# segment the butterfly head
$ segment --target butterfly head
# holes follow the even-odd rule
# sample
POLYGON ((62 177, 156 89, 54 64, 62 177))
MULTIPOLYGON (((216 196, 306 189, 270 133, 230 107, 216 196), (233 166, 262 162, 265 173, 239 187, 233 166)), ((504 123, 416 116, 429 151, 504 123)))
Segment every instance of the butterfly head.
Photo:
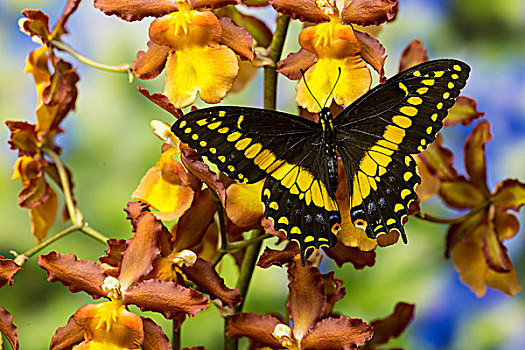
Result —
POLYGON ((333 118, 333 116, 329 108, 327 107, 323 107, 319 112, 319 118, 325 120, 332 120, 333 118))

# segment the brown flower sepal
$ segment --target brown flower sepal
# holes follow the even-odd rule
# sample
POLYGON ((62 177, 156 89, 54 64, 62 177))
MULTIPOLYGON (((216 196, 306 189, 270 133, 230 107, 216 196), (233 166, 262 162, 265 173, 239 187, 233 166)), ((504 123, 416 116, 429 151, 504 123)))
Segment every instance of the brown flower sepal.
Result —
POLYGON ((172 348, 168 338, 163 331, 162 328, 150 319, 149 318, 141 317, 143 326, 144 338, 142 345, 142 350, 172 350, 172 348))
POLYGON ((375 265, 375 261, 376 255, 375 251, 363 251, 356 247, 349 247, 338 241, 334 247, 330 248, 323 247, 323 249, 327 256, 334 260, 339 267, 348 262, 352 264, 356 270, 362 269, 367 266, 371 267, 375 265))
POLYGON ((418 39, 413 39, 405 48, 402 53, 399 62, 399 72, 401 72, 423 62, 428 62, 429 58, 427 55, 427 51, 422 41, 418 39))
POLYGON ((13 282, 12 277, 22 268, 12 260, 11 259, 7 259, 0 255, 0 288, 1 288, 6 285, 12 286, 13 282))
POLYGON ((283 250, 276 250, 266 247, 264 251, 261 255, 256 265, 262 268, 267 268, 274 265, 278 266, 282 266, 287 263, 293 260, 300 252, 298 244, 295 242, 289 241, 283 250))
POLYGON ((137 21, 150 16, 159 17, 165 15, 178 9, 174 1, 170 0, 130 0, 132 1, 124 0, 94 0, 94 6, 108 16, 115 15, 124 20, 129 21, 137 21))
POLYGON ((20 12, 27 18, 25 19, 20 19, 19 24, 20 30, 31 37, 36 36, 40 39, 41 43, 48 43, 51 39, 51 35, 49 27, 49 16, 40 10, 25 9, 20 12))
MULTIPOLYGON (((19 349, 19 345, 17 333, 17 327, 13 323, 13 319, 11 314, 6 310, 0 306, 0 338, 3 334, 8 341, 13 349, 17 350, 19 349)), ((1 347, 2 342, 0 342, 1 347)))
POLYGON ((477 110, 477 104, 476 100, 466 96, 459 96, 455 103, 449 111, 447 117, 443 121, 444 127, 449 127, 459 125, 465 126, 471 124, 475 120, 481 117, 485 116, 485 113, 477 110))
POLYGON ((230 18, 226 17, 219 18, 222 31, 222 34, 219 43, 225 45, 229 47, 238 54, 241 59, 252 61, 255 57, 253 43, 253 39, 249 32, 244 28, 238 25, 230 18))
POLYGON ((378 349, 378 345, 383 345, 388 343, 390 339, 399 337, 405 330, 413 319, 415 306, 414 304, 400 302, 396 305, 392 314, 382 319, 376 320, 371 323, 374 330, 373 338, 361 349, 372 350, 378 349))
POLYGON ((178 119, 183 116, 182 110, 178 109, 172 104, 170 102, 168 97, 160 93, 156 93, 152 94, 146 89, 142 88, 139 85, 137 88, 140 93, 153 102, 174 116, 178 119))
POLYGON ((49 349, 51 350, 58 349, 72 349, 76 345, 81 343, 84 339, 84 329, 80 325, 75 322, 75 317, 71 316, 66 326, 58 328, 52 338, 49 349))
POLYGON ((371 338, 373 333, 373 328, 369 325, 360 319, 351 318, 344 316, 326 318, 317 323, 315 327, 308 334, 301 343, 301 349, 350 349, 359 347, 371 338))
POLYGON ((344 7, 341 14, 341 19, 346 23, 353 23, 365 26, 368 25, 377 25, 394 20, 399 9, 397 0, 354 0, 349 5, 344 7))
POLYGON ((283 347, 279 341, 272 335, 277 325, 282 323, 281 319, 273 315, 260 315, 253 313, 240 313, 230 316, 226 334, 230 338, 248 337, 258 345, 262 347, 266 346, 275 349, 282 349, 283 347))

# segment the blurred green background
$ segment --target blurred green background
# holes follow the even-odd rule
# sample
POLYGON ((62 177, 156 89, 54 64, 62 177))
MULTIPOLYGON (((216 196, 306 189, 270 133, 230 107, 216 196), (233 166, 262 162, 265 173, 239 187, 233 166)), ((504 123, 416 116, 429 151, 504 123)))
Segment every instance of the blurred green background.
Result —
MULTIPOLYGON (((355 271, 351 265, 336 270, 336 276, 344 280, 348 296, 337 304, 336 312, 370 321, 389 315, 398 301, 416 303, 416 317, 406 333, 394 344, 410 349, 525 349, 525 300, 523 291, 513 298, 496 291, 489 291, 485 297, 478 299, 459 281, 451 263, 443 258, 443 240, 445 228, 412 218, 407 225, 409 245, 401 244, 378 250, 376 267, 355 271)), ((520 0, 492 1, 458 0, 454 1, 400 0, 400 12, 395 22, 385 25, 379 39, 388 52, 386 71, 388 76, 395 74, 401 50, 414 38, 423 39, 431 58, 452 57, 462 59, 472 66, 472 74, 464 93, 476 99, 492 124, 494 139, 487 147, 491 187, 504 178, 516 178, 525 181, 523 154, 525 146, 525 2, 520 0)), ((151 103, 136 91, 136 86, 142 84, 154 92, 163 90, 162 78, 152 82, 128 81, 126 76, 96 70, 64 55, 76 67, 81 78, 76 112, 69 115, 62 125, 67 131, 57 139, 63 150, 63 159, 73 172, 76 199, 89 224, 109 237, 124 238, 132 236, 123 209, 142 176, 159 158, 161 142, 152 133, 149 122, 155 118, 172 124, 173 117, 151 103)), ((82 304, 93 301, 84 293, 72 294, 60 283, 46 283, 46 273, 37 266, 36 259, 30 259, 16 276, 14 286, 0 289, 0 304, 13 314, 22 349, 46 349, 52 336, 82 304)), ((0 117, 3 125, 6 120, 27 120, 34 123, 35 93, 32 77, 23 73, 26 55, 38 46, 18 30, 17 22, 22 8, 39 8, 50 14, 52 24, 58 17, 64 4, 60 1, 42 0, 1 0, 0 5, 0 77, 0 117)), ((69 23, 70 34, 63 39, 86 56, 111 64, 131 62, 137 51, 145 49, 149 19, 139 22, 127 23, 93 9, 92 1, 83 1, 69 23)), ((34 246, 27 211, 17 207, 17 195, 21 188, 20 182, 10 180, 16 156, 7 145, 8 129, 4 126, 0 131, 0 255, 11 257, 10 250, 22 252, 34 246)), ((245 310, 260 313, 283 312, 287 285, 284 270, 278 268, 256 269, 245 310)), ((182 332, 182 346, 204 345, 209 349, 220 349, 222 345, 222 322, 213 306, 185 323, 182 332)), ((42 252, 75 253, 79 258, 97 260, 104 252, 104 246, 78 232, 67 237, 42 252)), ((261 71, 242 94, 229 94, 223 104, 262 106, 262 76, 261 71)), ((525 267, 523 229, 508 245, 520 280, 524 282, 525 267)), ((462 170, 461 145, 470 128, 456 127, 445 131, 446 144, 455 150, 457 167, 462 170)), ((295 113, 293 82, 280 77, 278 109, 295 113)), ((301 25, 293 22, 283 55, 298 49, 296 37, 301 25)), ((235 272, 231 261, 226 262, 223 272, 228 285, 233 287, 235 272)), ((424 204, 424 209, 437 215, 444 214, 437 199, 424 204)), ((258 12, 272 27, 275 12, 263 9, 258 12)), ((166 333, 170 333, 170 323, 151 313, 145 313, 164 327, 166 333)), ((321 267, 324 273, 335 267, 326 258, 321 267)), ((66 226, 58 222, 49 234, 54 234, 66 226)), ((520 221, 525 222, 521 210, 520 221)))

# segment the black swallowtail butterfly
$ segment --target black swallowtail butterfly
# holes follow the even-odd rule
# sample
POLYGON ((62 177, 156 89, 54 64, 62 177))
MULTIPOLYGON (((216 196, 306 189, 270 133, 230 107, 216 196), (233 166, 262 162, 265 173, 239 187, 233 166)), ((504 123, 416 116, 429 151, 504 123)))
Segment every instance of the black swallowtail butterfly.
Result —
POLYGON ((415 187, 421 182, 412 154, 421 152, 434 140, 448 111, 466 83, 470 70, 469 66, 460 61, 446 59, 425 62, 400 73, 366 93, 333 119, 328 107, 320 110, 318 123, 296 116, 271 110, 222 106, 196 110, 182 117, 172 126, 172 130, 180 139, 215 164, 230 177, 244 183, 252 183, 265 179, 262 194, 265 216, 273 221, 275 229, 285 231, 289 238, 299 243, 303 262, 307 248, 333 247, 337 240, 336 235, 341 227, 341 217, 335 197, 338 181, 337 153, 341 158, 350 192, 350 213, 353 224, 364 229, 369 238, 397 229, 406 243, 403 225, 410 202, 416 199, 415 187))

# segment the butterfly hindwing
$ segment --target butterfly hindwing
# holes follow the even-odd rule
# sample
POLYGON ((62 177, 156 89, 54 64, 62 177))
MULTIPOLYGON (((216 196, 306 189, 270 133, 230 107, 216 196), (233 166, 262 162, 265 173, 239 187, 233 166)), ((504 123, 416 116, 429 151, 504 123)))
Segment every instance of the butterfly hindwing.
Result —
POLYGON ((328 177, 326 154, 322 152, 321 129, 317 123, 295 116, 279 112, 253 108, 233 107, 214 107, 194 111, 181 118, 172 126, 172 130, 180 139, 215 164, 230 177, 245 183, 253 183, 266 178, 263 188, 262 201, 265 206, 265 216, 273 221, 275 229, 285 231, 290 238, 298 241, 304 256, 304 251, 309 247, 318 247, 324 244, 332 246, 337 242, 331 228, 340 224, 341 220, 334 194, 335 190, 330 189, 328 177))
POLYGON ((334 121, 338 150, 342 159, 351 193, 351 217, 354 225, 365 228, 368 236, 373 238, 382 233, 387 233, 392 229, 397 229, 405 239, 403 227, 404 216, 408 214, 409 203, 416 198, 415 188, 420 182, 412 154, 421 152, 431 143, 442 126, 442 122, 467 80, 470 69, 466 64, 455 60, 437 60, 424 63, 402 72, 365 94, 340 114, 334 121))

